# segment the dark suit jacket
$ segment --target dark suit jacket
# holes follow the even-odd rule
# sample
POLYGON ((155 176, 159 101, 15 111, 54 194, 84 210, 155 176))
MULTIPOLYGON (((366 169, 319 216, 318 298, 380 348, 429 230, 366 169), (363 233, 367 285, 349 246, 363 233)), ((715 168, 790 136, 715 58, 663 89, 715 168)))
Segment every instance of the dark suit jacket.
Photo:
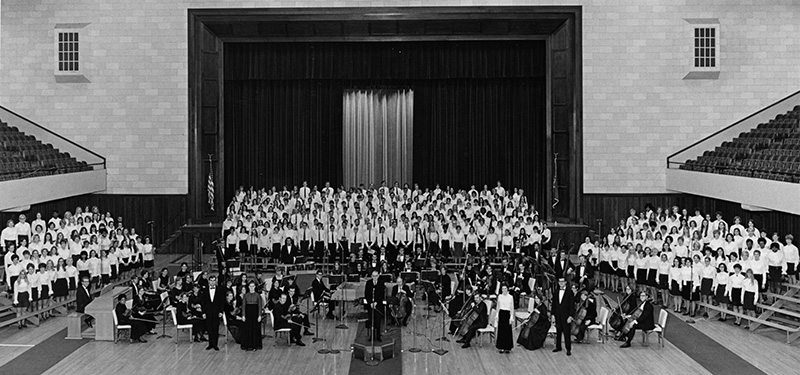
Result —
POLYGON ((559 258, 553 266, 557 278, 564 277, 566 278, 569 270, 574 268, 571 262, 567 259, 563 259, 559 258))
MULTIPOLYGON (((654 311, 653 306, 648 300, 644 305, 641 316, 637 319, 637 323, 636 328, 647 330, 651 330, 655 328, 654 319, 654 311)), ((641 305, 641 301, 637 301, 639 303, 636 305, 637 309, 641 305)))
MULTIPOLYGON (((408 285, 403 285, 402 289, 406 292, 406 296, 409 298, 413 298, 413 293, 408 285)), ((399 285, 395 285, 392 289, 391 297, 397 297, 399 290, 399 285)))
POLYGON ((291 246, 291 254, 289 251, 289 247, 286 245, 281 246, 280 258, 282 263, 287 264, 294 264, 294 257, 300 256, 300 249, 298 246, 294 245, 291 246))
POLYGON ((365 298, 368 303, 377 302, 379 308, 385 298, 385 284, 379 280, 376 286, 372 279, 369 279, 366 284, 365 291, 365 298))
POLYGON ((477 325, 478 327, 485 328, 488 324, 488 312, 487 308, 486 303, 482 301, 477 307, 478 315, 477 319, 473 323, 473 325, 477 325))
POLYGON ((322 298, 323 292, 331 290, 326 286, 325 286, 323 282, 315 278, 312 282, 312 292, 314 296, 314 301, 319 302, 322 298))
POLYGON ((85 308, 88 304, 92 302, 93 298, 90 292, 85 289, 82 285, 78 285, 76 293, 76 311, 80 313, 85 313, 85 308))
POLYGON ((594 279, 595 267, 588 263, 584 265, 578 265, 575 269, 575 276, 576 280, 579 280, 580 270, 581 267, 585 267, 584 272, 584 276, 588 279, 594 279))
POLYGON ((556 318, 558 320, 566 321, 567 318, 573 316, 575 311, 575 297, 570 288, 568 286, 565 291, 563 299, 559 302, 559 291, 557 288, 553 293, 553 297, 551 307, 552 313, 556 318))
POLYGON ((211 300, 211 295, 210 290, 205 290, 201 292, 201 296, 200 300, 203 311, 209 319, 219 319, 219 313, 224 312, 225 293, 225 289, 217 285, 215 292, 214 300, 211 300))

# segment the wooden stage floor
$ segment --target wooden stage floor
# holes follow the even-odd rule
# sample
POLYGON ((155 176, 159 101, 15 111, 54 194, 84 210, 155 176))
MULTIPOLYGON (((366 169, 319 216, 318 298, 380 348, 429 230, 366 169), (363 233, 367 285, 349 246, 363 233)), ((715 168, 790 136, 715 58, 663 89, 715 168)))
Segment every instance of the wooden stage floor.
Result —
MULTIPOLYGON (((276 345, 276 338, 264 338, 264 350, 253 352, 242 351, 232 338, 225 344, 221 343, 219 352, 205 350, 205 343, 190 343, 183 331, 180 344, 175 342, 175 329, 169 325, 166 332, 174 338, 157 339, 146 335, 147 343, 109 342, 90 342, 77 349, 43 374, 53 375, 76 374, 154 375, 159 374, 238 374, 279 373, 283 375, 349 374, 352 354, 349 348, 358 332, 356 319, 347 319, 348 330, 335 329, 336 321, 320 319, 320 336, 327 339, 327 343, 311 343, 311 336, 304 337, 307 347, 276 345), (322 347, 345 349, 339 354, 317 354, 322 347)), ((594 333, 589 344, 573 344, 573 356, 567 357, 564 352, 552 353, 553 339, 549 338, 544 349, 529 351, 517 346, 510 354, 499 354, 487 337, 480 348, 476 339, 470 349, 462 349, 453 338, 443 346, 449 352, 442 356, 429 352, 440 344, 434 339, 441 336, 441 314, 425 315, 424 302, 418 301, 420 308, 406 327, 402 328, 402 347, 397 349, 402 365, 402 374, 511 374, 534 373, 587 374, 711 374, 705 368, 667 340, 663 349, 658 346, 655 335, 651 335, 649 348, 642 345, 638 334, 631 349, 620 349, 617 341, 598 343, 594 333), (413 353, 406 351, 416 344, 423 353, 413 353)), ((699 319, 694 326, 698 334, 704 334, 726 347, 767 374, 785 374, 795 372, 800 355, 797 345, 787 345, 780 340, 749 332, 726 324, 699 319)), ((65 328, 66 318, 53 318, 38 327, 21 330, 10 328, 0 330, 0 366, 65 328)), ((397 372, 385 371, 378 365, 368 373, 390 375, 397 372)), ((670 312, 670 319, 681 319, 670 312)), ((669 338, 669 322, 665 335, 669 338)))

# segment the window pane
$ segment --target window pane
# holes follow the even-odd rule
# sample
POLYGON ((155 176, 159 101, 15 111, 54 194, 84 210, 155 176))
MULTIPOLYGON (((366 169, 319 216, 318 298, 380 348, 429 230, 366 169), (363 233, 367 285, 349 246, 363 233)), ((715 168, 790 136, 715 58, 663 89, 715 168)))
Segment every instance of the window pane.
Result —
POLYGON ((700 36, 699 33, 699 29, 697 28, 695 28, 695 38, 699 37, 700 36))
POLYGON ((76 61, 76 65, 79 60, 78 53, 78 52, 75 52, 74 55, 74 60, 76 61))
POLYGON ((78 33, 74 33, 74 41, 77 42, 79 41, 78 36, 79 38, 79 34, 78 33))
POLYGON ((79 70, 79 66, 78 64, 80 63, 76 62, 74 63, 75 71, 78 71, 79 70))
POLYGON ((709 31, 711 37, 715 37, 715 28, 710 28, 709 31))

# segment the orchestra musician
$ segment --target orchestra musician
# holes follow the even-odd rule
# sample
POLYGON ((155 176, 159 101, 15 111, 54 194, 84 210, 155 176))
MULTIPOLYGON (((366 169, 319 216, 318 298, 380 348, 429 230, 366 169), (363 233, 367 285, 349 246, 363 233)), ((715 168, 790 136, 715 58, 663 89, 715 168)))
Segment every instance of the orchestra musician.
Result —
POLYGON ((149 331, 146 326, 146 322, 139 320, 131 319, 132 311, 126 307, 126 296, 124 293, 117 296, 117 303, 114 311, 116 315, 118 324, 121 325, 131 325, 130 336, 130 341, 132 342, 137 341, 143 343, 147 342, 142 336, 149 331))
POLYGON ((322 278, 323 274, 321 270, 317 270, 315 274, 315 278, 312 282, 311 286, 314 299, 315 303, 326 302, 328 306, 326 316, 327 319, 335 319, 334 314, 335 302, 330 300, 331 294, 330 287, 326 286, 322 278))
POLYGON ((371 279, 366 282, 365 293, 364 299, 368 307, 368 310, 370 317, 367 323, 366 327, 374 336, 375 341, 381 342, 381 325, 382 313, 380 309, 383 304, 385 295, 385 284, 379 280, 379 275, 378 270, 373 270, 371 279))
POLYGON ((299 304, 301 300, 301 295, 297 292, 300 288, 289 288, 287 290, 288 298, 291 303, 289 311, 290 313, 294 314, 297 319, 296 321, 302 324, 305 328, 303 335, 308 335, 306 336, 314 335, 309 330, 310 325, 308 315, 303 313, 299 309, 299 304))
MULTIPOLYGON (((288 328, 291 330, 290 337, 290 341, 300 346, 305 346, 301 339, 300 329, 301 327, 296 315, 290 312, 292 305, 288 299, 288 293, 281 293, 280 297, 273 310, 274 318, 274 330, 288 328)), ((260 337, 260 330, 256 330, 258 331, 260 337)))
POLYGON ((241 332, 244 326, 242 319, 240 302, 235 298, 232 291, 225 291, 225 297, 224 312, 227 322, 227 327, 237 344, 240 344, 240 340, 241 332))
POLYGON ((479 329, 484 328, 488 325, 488 309, 486 305, 483 301, 483 297, 479 293, 475 293, 473 298, 477 308, 477 316, 470 326, 463 338, 456 341, 458 343, 463 343, 462 348, 469 348, 471 340, 479 329))
POLYGON ((517 343, 529 350, 535 350, 543 347, 551 324, 548 318, 548 311, 546 305, 544 304, 540 295, 537 292, 529 303, 534 303, 534 310, 528 320, 524 323, 518 339, 517 343))
POLYGON ((398 307, 399 309, 403 309, 402 322, 397 322, 407 327, 407 323, 412 311, 413 306, 411 301, 414 297, 414 294, 410 287, 406 284, 402 277, 397 277, 397 284, 392 289, 391 298, 397 299, 398 307))
POLYGON ((584 289, 579 293, 579 301, 577 302, 576 311, 584 309, 585 313, 582 319, 573 323, 574 324, 578 325, 578 330, 576 336, 576 341, 580 343, 584 339, 586 330, 588 326, 596 323, 597 313, 597 308, 596 301, 594 297, 594 294, 584 289))
POLYGON ((574 272, 577 283, 585 288, 590 292, 593 290, 595 285, 594 280, 595 268, 588 260, 584 255, 580 255, 577 265, 574 272))
MULTIPOLYGON (((640 316, 634 320, 634 325, 630 329, 626 335, 626 342, 620 348, 627 348, 631 346, 631 342, 635 335, 635 331, 638 329, 647 331, 655 329, 654 318, 654 311, 653 306, 648 299, 648 294, 644 291, 639 293, 640 300, 637 311, 641 311, 640 316)), ((630 319, 633 314, 623 316, 627 319, 630 319)))
POLYGON ((205 327, 204 317, 202 315, 198 315, 189 307, 189 294, 185 292, 180 294, 179 300, 176 304, 176 317, 179 324, 192 324, 193 340, 196 342, 207 341, 203 334, 205 327))
POLYGON ((552 305, 552 315, 551 319, 556 327, 556 331, 555 348, 552 352, 559 352, 562 350, 561 343, 563 335, 567 356, 571 356, 571 325, 573 318, 575 306, 574 299, 574 295, 571 289, 567 287, 567 281, 563 276, 559 276, 558 283, 558 289, 556 293, 553 293, 552 305))

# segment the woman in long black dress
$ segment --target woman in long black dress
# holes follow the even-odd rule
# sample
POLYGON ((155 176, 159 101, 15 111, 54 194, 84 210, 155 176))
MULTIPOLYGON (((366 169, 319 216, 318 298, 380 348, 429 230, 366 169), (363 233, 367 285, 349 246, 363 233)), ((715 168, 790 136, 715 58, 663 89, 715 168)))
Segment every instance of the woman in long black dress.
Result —
POLYGON ((542 302, 540 296, 536 294, 532 303, 535 303, 535 309, 531 314, 527 321, 523 325, 522 329, 518 338, 517 343, 529 350, 535 350, 543 347, 551 324, 548 315, 547 307, 542 302))
POLYGON ((514 305, 513 297, 509 293, 509 287, 504 283, 501 288, 501 293, 497 299, 498 316, 497 319, 497 331, 496 348, 502 353, 510 353, 510 351, 513 347, 513 334, 512 329, 514 305))
POLYGON ((261 318, 261 312, 263 309, 263 301, 260 295, 256 291, 256 285, 254 281, 251 281, 247 284, 248 290, 243 296, 242 309, 243 325, 240 337, 242 349, 249 351, 262 349, 261 332, 260 326, 261 318))

